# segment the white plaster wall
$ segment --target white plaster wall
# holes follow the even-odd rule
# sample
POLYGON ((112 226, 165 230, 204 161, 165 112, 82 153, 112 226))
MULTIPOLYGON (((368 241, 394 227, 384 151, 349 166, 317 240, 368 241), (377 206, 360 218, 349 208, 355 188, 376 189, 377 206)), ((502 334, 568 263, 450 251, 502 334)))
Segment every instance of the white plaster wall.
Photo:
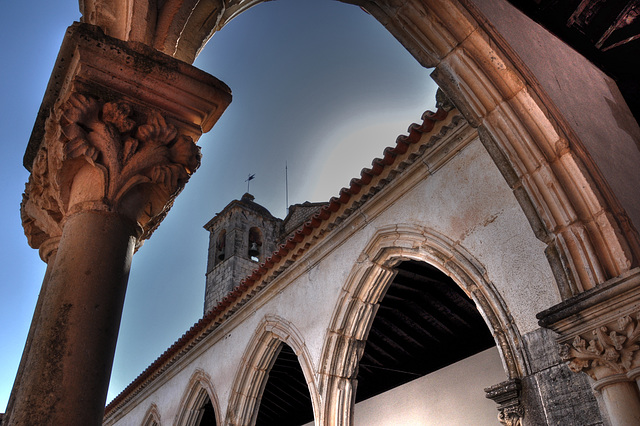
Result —
POLYGON ((394 204, 374 221, 373 226, 379 227, 395 223, 417 224, 435 230, 461 245, 485 267, 488 278, 497 288, 522 334, 538 328, 535 314, 561 301, 556 283, 544 253, 545 245, 535 237, 527 220, 513 194, 479 140, 477 138, 448 163, 403 197, 402 202, 394 204))
MULTIPOLYGON (((544 255, 544 245, 535 238, 511 191, 479 141, 475 139, 446 165, 408 191, 402 198, 368 223, 357 212, 354 221, 346 222, 333 237, 360 225, 364 227, 344 241, 332 246, 326 257, 309 262, 312 252, 305 256, 277 280, 148 387, 131 402, 128 417, 119 420, 118 425, 139 425, 150 404, 156 402, 164 426, 173 424, 180 410, 180 404, 191 378, 198 368, 210 375, 222 417, 226 412, 233 384, 249 342, 265 316, 276 315, 292 323, 302 338, 311 357, 313 370, 317 371, 325 337, 343 288, 359 257, 378 229, 394 224, 403 223, 434 229, 462 245, 486 268, 486 277, 499 291, 522 334, 537 328, 536 313, 560 301, 553 277, 544 255)), ((503 381, 503 377, 490 380, 487 386, 503 381)), ((495 406, 489 401, 492 411, 495 420, 495 406)), ((357 419, 365 415, 360 408, 357 419)))

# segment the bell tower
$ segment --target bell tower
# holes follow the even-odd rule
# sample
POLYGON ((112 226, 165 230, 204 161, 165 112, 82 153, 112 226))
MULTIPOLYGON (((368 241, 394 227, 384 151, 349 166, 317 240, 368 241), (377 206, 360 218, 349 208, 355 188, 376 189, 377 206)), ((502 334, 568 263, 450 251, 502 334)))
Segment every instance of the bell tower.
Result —
POLYGON ((240 200, 235 200, 230 203, 219 213, 214 216, 204 227, 210 234, 206 279, 206 284, 204 310, 205 313, 214 308, 243 278, 247 276, 277 248, 278 241, 282 232, 282 220, 274 217, 266 208, 254 202, 254 198, 250 193, 245 193, 240 200))

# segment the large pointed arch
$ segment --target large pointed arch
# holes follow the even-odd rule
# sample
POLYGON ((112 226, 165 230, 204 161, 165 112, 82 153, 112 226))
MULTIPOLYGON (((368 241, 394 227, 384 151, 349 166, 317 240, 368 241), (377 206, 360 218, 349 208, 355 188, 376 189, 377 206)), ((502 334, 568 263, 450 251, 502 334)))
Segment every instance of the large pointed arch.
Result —
POLYGON ((319 423, 320 403, 313 366, 311 358, 301 335, 293 324, 279 316, 267 315, 257 328, 247 347, 233 385, 227 413, 227 425, 254 425, 257 417, 260 400, 265 386, 268 373, 271 367, 277 358, 279 349, 283 343, 287 344, 295 353, 308 386, 315 420, 319 423))
POLYGON ((487 276, 484 267, 461 246, 433 230, 406 224, 381 227, 363 252, 345 284, 326 336, 320 364, 320 387, 322 391, 322 399, 325 403, 322 414, 329 424, 351 424, 358 363, 362 356, 368 332, 376 314, 378 306, 394 275, 393 267, 406 260, 425 261, 446 273, 473 300, 493 335, 507 375, 510 380, 527 376, 529 369, 526 354, 521 346, 522 339, 505 303, 487 276))
MULTIPOLYGON (((627 211, 603 174, 590 151, 595 147, 585 145, 584 136, 578 136, 568 119, 552 100, 551 96, 512 47, 471 0, 340 0, 362 7, 387 28, 422 65, 434 69, 432 76, 473 126, 478 128, 483 143, 515 194, 537 237, 547 245, 546 252, 562 296, 566 299, 622 274, 640 264, 640 237, 630 217, 638 217, 639 211, 627 211)), ((243 11, 266 0, 225 0, 202 2, 191 0, 172 0, 163 3, 157 13, 157 24, 152 37, 155 48, 191 63, 215 31, 243 11)), ((110 33, 122 33, 119 21, 85 13, 84 21, 101 25, 110 33)), ((623 170, 633 179, 639 173, 633 165, 623 170)), ((143 0, 133 3, 148 6, 135 9, 146 10, 155 2, 143 0)), ((81 1, 87 11, 94 1, 81 1)), ((100 2, 119 10, 113 1, 100 2)), ((637 158, 637 147, 628 152, 637 158)), ((135 39, 126 34, 125 39, 135 39)))
POLYGON ((435 67, 432 77, 442 87, 473 126, 478 128, 482 141, 515 194, 537 237, 548 245, 546 252, 563 297, 567 298, 621 274, 637 264, 640 252, 637 232, 630 226, 628 217, 582 142, 540 83, 514 50, 473 3, 466 0, 411 0, 404 2, 368 1, 353 1, 367 8, 425 67, 435 67))
POLYGON ((214 411, 216 419, 216 424, 223 425, 220 415, 220 406, 210 376, 200 368, 193 373, 186 390, 180 402, 180 411, 174 423, 175 426, 196 426, 200 416, 200 409, 209 401, 210 401, 214 411))

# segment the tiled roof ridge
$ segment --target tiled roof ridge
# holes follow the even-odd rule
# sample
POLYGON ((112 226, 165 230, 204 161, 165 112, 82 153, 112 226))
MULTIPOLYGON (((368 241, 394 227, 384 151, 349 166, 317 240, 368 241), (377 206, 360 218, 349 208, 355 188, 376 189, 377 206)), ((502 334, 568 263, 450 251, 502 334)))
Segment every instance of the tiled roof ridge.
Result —
POLYGON ((341 188, 338 196, 333 198, 296 231, 269 257, 226 296, 222 299, 216 307, 209 311, 148 367, 105 407, 105 418, 113 411, 126 403, 184 354, 205 337, 254 295, 281 273, 311 246, 311 240, 301 245, 309 237, 316 239, 334 227, 355 209, 353 197, 359 194, 366 199, 367 193, 361 193, 363 188, 376 184, 384 186, 388 180, 379 177, 386 171, 392 172, 391 165, 399 166, 400 162, 395 162, 408 151, 409 147, 419 142, 423 134, 431 132, 436 124, 445 120, 451 114, 458 111, 448 111, 438 108, 436 112, 426 111, 422 116, 422 124, 412 123, 408 129, 408 135, 397 136, 395 147, 386 147, 383 152, 383 158, 374 158, 371 168, 363 168, 359 178, 351 179, 349 187, 341 188), (320 229, 322 224, 327 224, 326 229, 320 229), (328 222, 334 216, 334 223, 328 222), (351 200, 352 206, 346 206, 351 200), (341 215, 336 214, 342 210, 341 215))

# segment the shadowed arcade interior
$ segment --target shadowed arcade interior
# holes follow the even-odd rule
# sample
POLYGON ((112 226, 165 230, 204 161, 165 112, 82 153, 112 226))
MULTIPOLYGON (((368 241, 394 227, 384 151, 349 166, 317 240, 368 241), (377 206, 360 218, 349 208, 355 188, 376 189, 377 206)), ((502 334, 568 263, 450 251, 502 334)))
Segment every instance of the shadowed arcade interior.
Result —
MULTIPOLYGON (((396 267, 396 274, 381 302, 370 330, 363 355, 360 361, 357 382, 356 403, 365 400, 476 354, 495 345, 495 341, 472 300, 447 275, 427 263, 414 261, 404 261, 396 267)), ((313 421, 313 412, 308 387, 296 355, 290 347, 283 343, 269 374, 261 400, 256 425, 302 425, 313 421)))
POLYGON ((425 262, 405 261, 396 268, 396 274, 381 302, 369 333, 364 352, 359 364, 356 402, 365 400, 478 353, 495 345, 493 338, 474 303, 450 277, 425 262))
POLYGON ((194 425, 201 426, 215 426, 217 425, 215 413, 213 405, 210 398, 208 396, 203 404, 198 409, 197 420, 194 425))
POLYGON ((256 425, 300 425, 313 421, 313 412, 311 400, 307 384, 295 353, 287 344, 282 343, 277 357, 270 371, 260 404, 256 425))

